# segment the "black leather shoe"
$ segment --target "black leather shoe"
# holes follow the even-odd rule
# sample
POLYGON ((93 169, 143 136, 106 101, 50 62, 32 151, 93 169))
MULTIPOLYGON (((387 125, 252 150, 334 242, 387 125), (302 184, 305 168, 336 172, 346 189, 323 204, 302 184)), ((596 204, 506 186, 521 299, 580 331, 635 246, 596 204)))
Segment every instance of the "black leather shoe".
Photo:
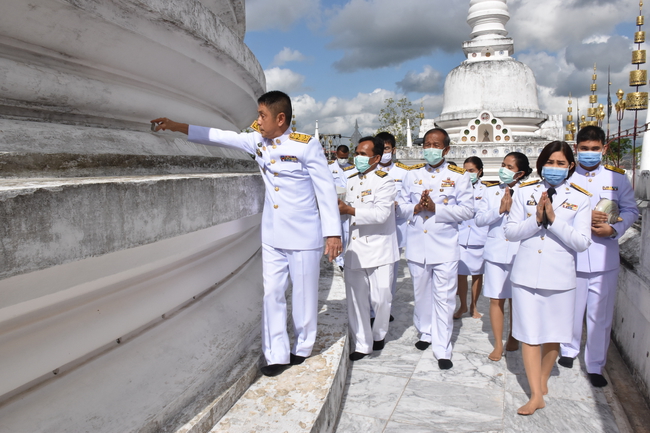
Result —
POLYGON ((390 317, 389 322, 393 322, 394 320, 394 319, 393 315, 390 315, 390 317))
POLYGON ((273 364, 262 367, 261 370, 262 374, 266 376, 272 377, 276 376, 280 374, 289 368, 290 368, 290 364, 273 364))
POLYGON ((588 376, 593 387, 603 387, 607 385, 608 383, 604 376, 600 374, 596 374, 588 373, 588 376))
POLYGON ((415 347, 420 350, 426 350, 431 344, 430 342, 420 341, 419 341, 415 343, 415 347))
POLYGON ((303 363, 307 357, 306 357, 295 355, 291 353, 290 356, 290 365, 298 365, 303 363))
POLYGON ((373 342, 373 351, 379 351, 383 349, 385 345, 385 339, 381 339, 383 340, 373 342))
POLYGON ((438 362, 439 367, 441 370, 445 370, 450 369, 453 367, 453 364, 451 360, 447 359, 439 359, 438 362))
POLYGON ((357 361, 367 356, 369 354, 366 354, 358 352, 354 352, 349 355, 349 359, 352 361, 357 361))
POLYGON ((558 364, 563 367, 571 369, 573 367, 574 359, 576 358, 561 356, 558 361, 558 364))

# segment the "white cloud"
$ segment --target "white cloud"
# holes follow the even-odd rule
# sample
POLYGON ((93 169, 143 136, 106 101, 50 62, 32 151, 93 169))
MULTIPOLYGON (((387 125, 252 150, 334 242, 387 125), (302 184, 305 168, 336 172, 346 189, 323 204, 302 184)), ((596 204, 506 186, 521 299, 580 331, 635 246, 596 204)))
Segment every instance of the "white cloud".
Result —
POLYGON ((332 9, 327 33, 334 36, 329 48, 344 50, 344 57, 333 64, 338 71, 349 72, 367 68, 373 69, 400 64, 405 61, 429 55, 436 49, 452 52, 456 52, 469 34, 469 27, 457 24, 465 22, 467 14, 467 4, 463 2, 450 2, 446 0, 403 0, 398 2, 393 0, 350 0, 346 5, 332 9))
POLYGON ((319 0, 246 0, 246 19, 247 31, 255 31, 272 29, 287 30, 297 21, 303 19, 312 19, 318 15, 320 9, 319 0))
POLYGON ((300 62, 306 60, 305 56, 297 50, 293 50, 285 46, 273 59, 272 66, 282 66, 289 62, 300 62))
POLYGON ((267 90, 280 90, 289 94, 297 92, 304 91, 303 83, 306 77, 289 69, 284 69, 277 67, 265 70, 267 90))
POLYGON ((429 65, 424 65, 424 72, 418 73, 413 71, 409 71, 402 80, 396 83, 397 87, 405 93, 415 92, 416 93, 437 93, 441 91, 443 81, 442 74, 429 65))

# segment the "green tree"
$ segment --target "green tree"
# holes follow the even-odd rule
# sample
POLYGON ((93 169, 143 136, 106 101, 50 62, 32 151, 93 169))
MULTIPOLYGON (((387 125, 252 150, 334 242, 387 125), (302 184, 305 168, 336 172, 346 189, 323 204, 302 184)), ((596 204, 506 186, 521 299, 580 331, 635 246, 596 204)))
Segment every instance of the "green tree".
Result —
POLYGON ((376 133, 383 132, 388 132, 394 135, 396 139, 397 145, 406 145, 407 135, 407 118, 410 122, 410 127, 412 135, 417 125, 418 113, 412 107, 412 102, 405 97, 398 100, 391 98, 385 100, 385 106, 379 111, 379 118, 380 126, 376 133))
POLYGON ((619 139, 616 139, 609 143, 609 149, 606 155, 606 160, 610 162, 613 165, 619 167, 625 156, 631 153, 632 149, 632 142, 630 138, 627 137, 619 139))

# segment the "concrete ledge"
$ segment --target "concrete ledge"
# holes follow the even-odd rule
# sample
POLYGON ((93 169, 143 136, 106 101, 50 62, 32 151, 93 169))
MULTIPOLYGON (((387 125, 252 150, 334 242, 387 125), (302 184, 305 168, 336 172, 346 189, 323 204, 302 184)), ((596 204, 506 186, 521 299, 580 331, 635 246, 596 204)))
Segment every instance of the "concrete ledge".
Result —
POLYGON ((345 287, 342 274, 329 263, 323 260, 321 266, 320 291, 320 306, 317 342, 312 355, 303 364, 292 367, 279 376, 273 378, 260 376, 216 425, 211 425, 210 410, 205 411, 180 429, 176 433, 234 432, 333 432, 336 424, 347 376, 349 347, 347 335, 348 328, 345 298, 345 287))

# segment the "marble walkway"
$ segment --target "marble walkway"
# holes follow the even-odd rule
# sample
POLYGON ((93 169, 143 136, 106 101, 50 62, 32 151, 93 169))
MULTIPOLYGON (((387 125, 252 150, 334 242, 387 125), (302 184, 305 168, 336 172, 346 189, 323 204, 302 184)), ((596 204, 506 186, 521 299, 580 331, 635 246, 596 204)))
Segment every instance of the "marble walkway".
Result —
POLYGON ((489 361, 487 356, 492 350, 493 339, 487 314, 489 302, 481 296, 479 311, 484 316, 480 319, 473 319, 466 314, 461 320, 456 320, 452 339, 454 346, 453 369, 445 371, 439 369, 430 349, 423 352, 413 347, 419 336, 412 324, 413 299, 411 282, 407 267, 402 265, 393 313, 397 320, 392 322, 384 350, 351 364, 345 389, 337 432, 397 432, 404 433, 445 432, 586 432, 629 433, 629 427, 611 386, 599 389, 591 387, 582 363, 571 369, 555 366, 549 384, 549 394, 546 399, 546 407, 527 417, 517 415, 515 410, 527 401, 528 388, 520 351, 510 352, 499 362, 489 361))

